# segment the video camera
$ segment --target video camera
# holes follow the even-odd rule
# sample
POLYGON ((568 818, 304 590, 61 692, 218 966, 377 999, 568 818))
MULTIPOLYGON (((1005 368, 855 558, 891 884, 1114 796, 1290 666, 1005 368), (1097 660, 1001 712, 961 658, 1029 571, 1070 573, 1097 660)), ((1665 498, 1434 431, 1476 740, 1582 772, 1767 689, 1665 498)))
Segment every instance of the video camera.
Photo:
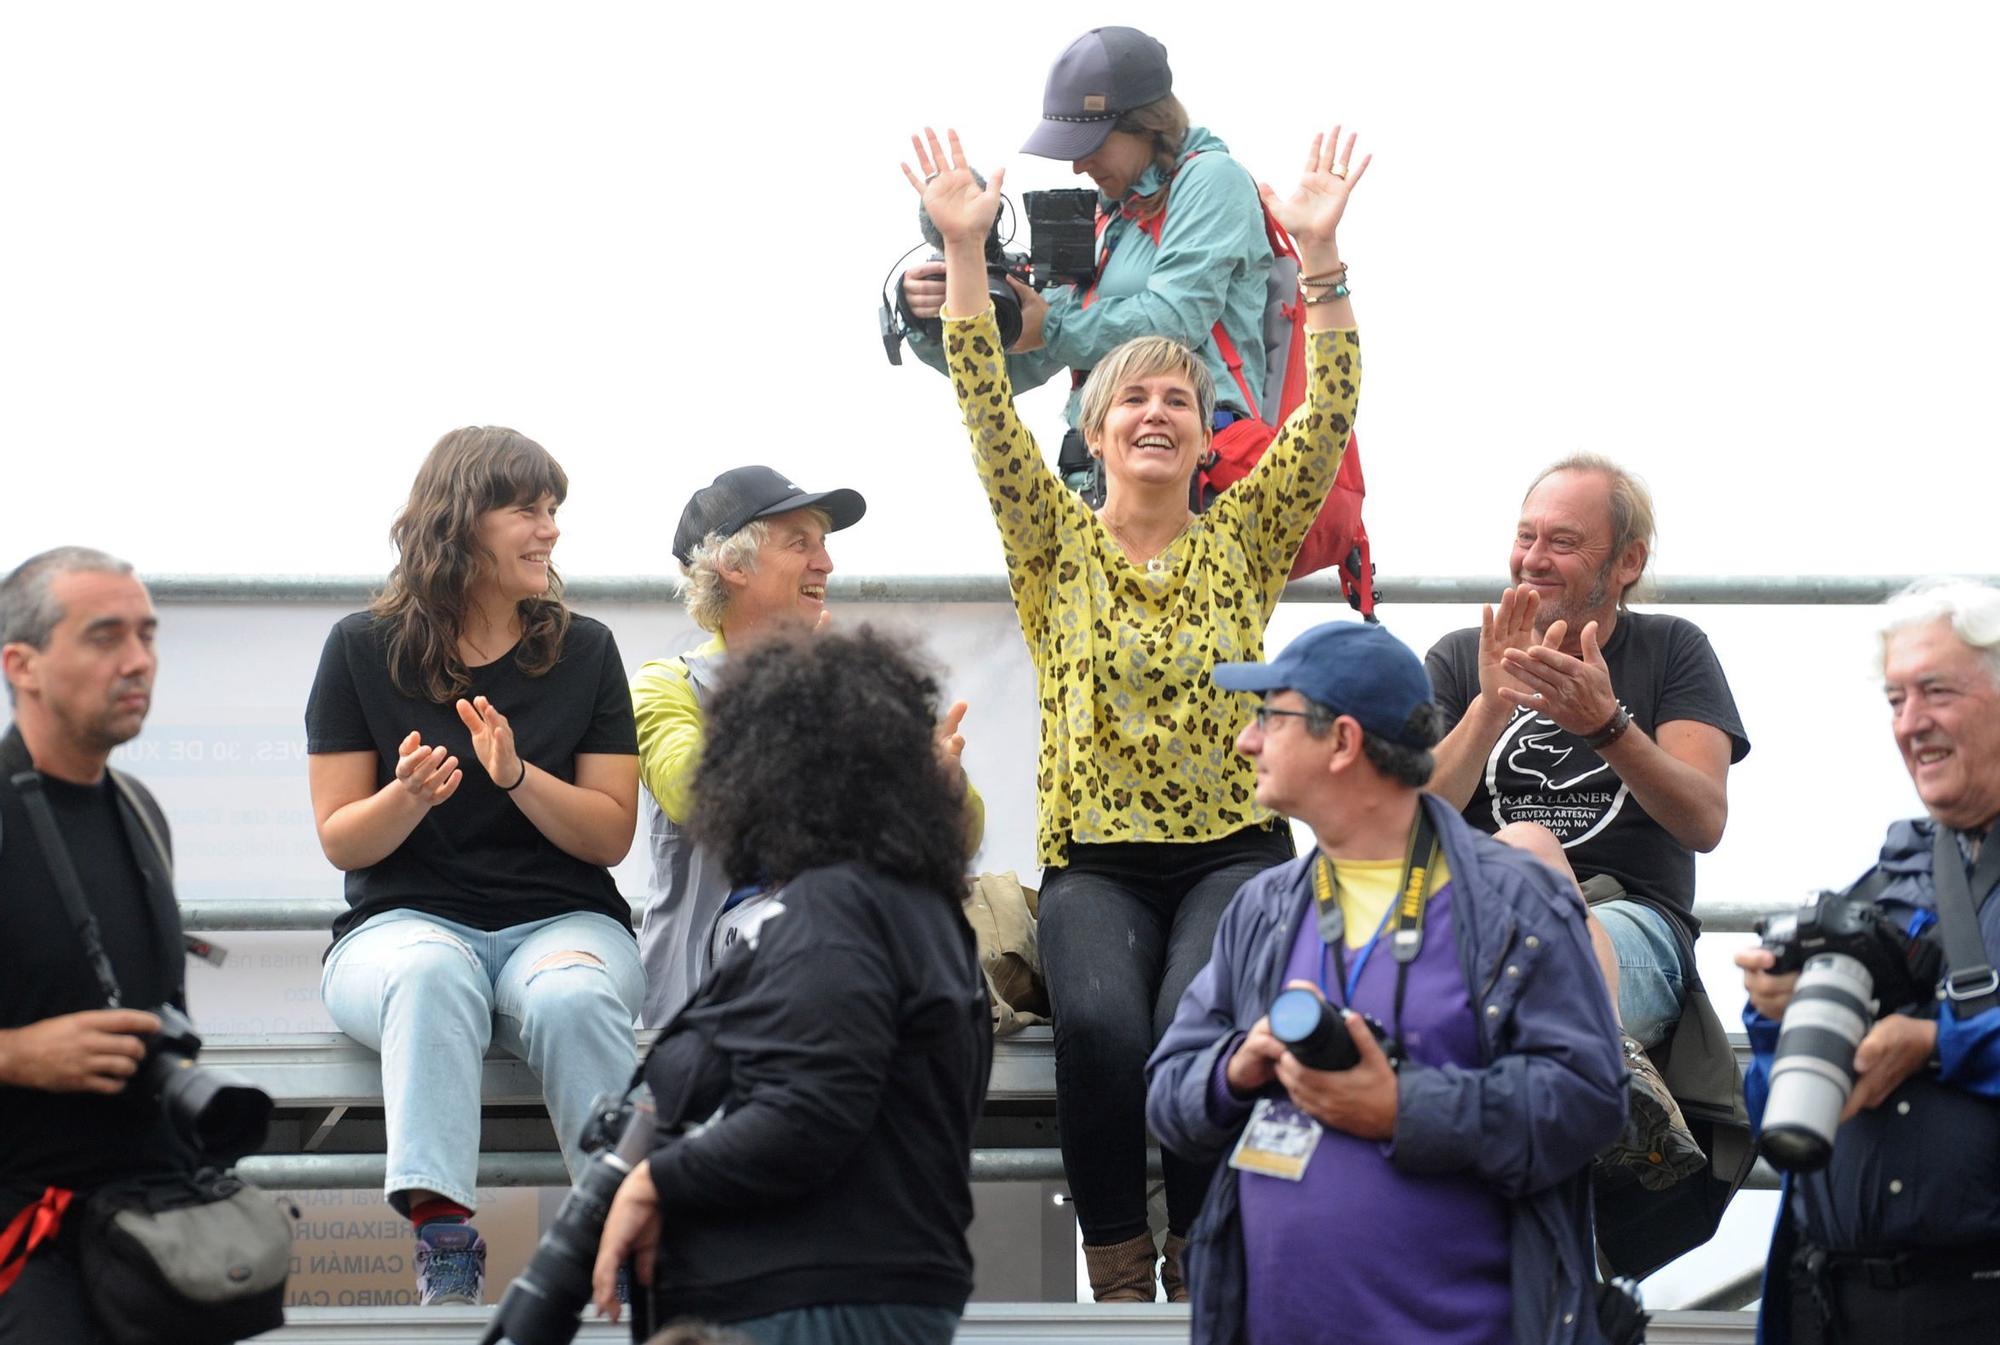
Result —
POLYGON ((1792 913, 1767 916, 1756 925, 1764 947, 1775 953, 1774 974, 1801 973, 1792 997, 1783 1014, 1758 1146, 1772 1164, 1787 1171, 1814 1171, 1829 1162, 1840 1115, 1854 1086, 1854 1052, 1871 1025, 1884 1015, 1933 999, 1942 966, 1942 951, 1933 937, 1909 935, 1871 899, 1848 892, 1818 894, 1792 913))
MULTIPOLYGON (((985 242, 987 292, 994 305, 1003 346, 1011 346, 1020 336, 1022 325, 1021 305, 1008 282, 1009 276, 1041 290, 1057 284, 1088 284, 1096 272, 1096 192, 1089 188, 1029 191, 1022 195, 1031 238, 1028 252, 1008 251, 1013 231, 1002 234, 1001 219, 1011 212, 1011 205, 996 218, 985 242)), ((934 341, 942 340, 941 321, 917 317, 910 309, 894 267, 889 278, 896 281, 893 302, 886 281, 879 316, 885 352, 892 365, 901 364, 901 342, 908 331, 915 328, 934 341)), ((942 260, 943 238, 920 205, 918 215, 920 231, 934 251, 930 261, 942 260)))
MULTIPOLYGON (((592 1278, 603 1228, 620 1184, 653 1149, 656 1114, 651 1091, 642 1086, 628 1094, 607 1092, 595 1099, 580 1145, 591 1156, 521 1274, 509 1286, 480 1345, 568 1345, 580 1328, 579 1314, 592 1298, 592 1278)), ((632 1295, 636 1318, 642 1295, 635 1282, 632 1295)))

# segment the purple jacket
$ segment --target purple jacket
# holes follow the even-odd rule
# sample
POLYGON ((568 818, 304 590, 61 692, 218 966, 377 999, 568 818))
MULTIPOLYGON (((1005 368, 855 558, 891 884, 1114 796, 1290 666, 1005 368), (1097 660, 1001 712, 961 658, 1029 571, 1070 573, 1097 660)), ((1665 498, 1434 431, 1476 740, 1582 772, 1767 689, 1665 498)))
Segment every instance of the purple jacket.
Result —
MULTIPOLYGON (((1409 1174, 1471 1171, 1511 1200, 1512 1334, 1521 1345, 1591 1345, 1601 1339, 1595 1323, 1588 1172, 1591 1157, 1614 1141, 1624 1120, 1626 1073, 1615 1019, 1587 937, 1581 900, 1546 867, 1472 829, 1433 796, 1423 795, 1450 865, 1457 951, 1479 1024, 1485 1069, 1403 1067, 1390 1162, 1409 1174)), ((1148 1063, 1148 1122, 1164 1146, 1193 1160, 1213 1159, 1234 1144, 1238 1128, 1211 1122, 1206 1095, 1218 1060, 1234 1049, 1275 998, 1300 921, 1312 906, 1311 854, 1261 874, 1242 887, 1221 920, 1210 962, 1190 985, 1167 1032, 1148 1063)), ((1186 1264, 1192 1299, 1192 1345, 1234 1345, 1242 1340, 1245 1290, 1236 1172, 1222 1164, 1192 1233, 1186 1264)))

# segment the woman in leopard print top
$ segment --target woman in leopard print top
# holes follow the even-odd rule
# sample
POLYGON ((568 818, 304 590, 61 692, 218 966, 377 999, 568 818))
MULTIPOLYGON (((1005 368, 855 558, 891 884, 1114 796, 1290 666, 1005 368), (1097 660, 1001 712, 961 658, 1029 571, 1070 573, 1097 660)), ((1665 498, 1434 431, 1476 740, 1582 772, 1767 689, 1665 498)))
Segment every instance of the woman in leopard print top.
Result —
MULTIPOLYGON (((1041 726, 1037 781, 1042 955, 1054 1014, 1059 1118, 1065 1163, 1097 1298, 1152 1300, 1154 1257, 1145 1212, 1144 1061, 1188 983, 1207 959, 1220 912, 1244 880, 1293 853, 1287 823, 1255 805, 1253 765, 1233 751, 1233 737, 1254 707, 1249 697, 1223 692, 1208 677, 1216 661, 1261 660, 1263 635, 1297 549, 1333 481, 1351 427, 1360 381, 1359 345, 1344 284, 1316 283, 1309 291, 1309 393, 1254 470, 1198 516, 1188 510, 1190 476, 1209 443, 1216 389, 1200 357, 1167 338, 1140 338, 1117 349, 1094 369, 1084 391, 1081 430, 1105 469, 1106 501, 1095 514, 1059 481, 1017 418, 986 287, 982 243, 999 204, 1002 173, 981 188, 952 133, 948 153, 933 131, 915 145, 923 179, 904 166, 947 246, 946 361, 1002 539, 1017 613, 1037 671, 1041 726)), ((1349 167, 1336 131, 1316 138, 1299 191, 1288 201, 1263 187, 1266 203, 1297 241, 1308 277, 1341 275, 1335 230, 1366 159, 1349 167)), ((1166 1156, 1168 1294, 1178 1291, 1178 1253, 1200 1205, 1210 1169, 1166 1156)))

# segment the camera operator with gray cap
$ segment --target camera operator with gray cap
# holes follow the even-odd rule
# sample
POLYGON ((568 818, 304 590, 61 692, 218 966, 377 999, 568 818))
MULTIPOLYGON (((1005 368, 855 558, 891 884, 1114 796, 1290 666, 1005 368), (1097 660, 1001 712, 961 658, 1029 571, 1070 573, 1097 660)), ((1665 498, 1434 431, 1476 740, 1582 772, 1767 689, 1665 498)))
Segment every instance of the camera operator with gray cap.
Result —
MULTIPOLYGON (((642 814, 654 859, 648 897, 638 936, 647 979, 641 1026, 660 1027, 686 1002, 711 964, 710 932, 733 894, 719 869, 683 830, 694 805, 689 791, 703 747, 703 708, 730 652, 770 637, 822 628, 829 620, 826 584, 834 568, 825 537, 858 522, 867 510, 864 497, 849 488, 809 493, 772 468, 752 465, 723 472, 690 499, 679 520, 672 546, 686 580, 682 597, 690 616, 713 638, 676 658, 643 664, 632 684, 643 783, 642 814)), ((967 707, 955 703, 938 731, 938 751, 955 763, 964 745, 957 727, 967 707)), ((983 834, 983 802, 968 788, 970 848, 976 848, 983 834)))
MULTIPOLYGON (((1165 46, 1132 27, 1103 27, 1086 32, 1063 52, 1048 75, 1041 121, 1022 148, 1028 154, 1071 161, 1074 173, 1091 178, 1099 193, 1099 265, 1094 283, 1039 292, 1010 280, 1021 302, 1023 328, 1007 359, 1011 384, 1018 394, 1069 369, 1074 384, 1065 415, 1072 428, 1079 423, 1081 386, 1090 369, 1114 348, 1137 336, 1166 335, 1199 352, 1218 388, 1217 430, 1236 418, 1262 417, 1275 423, 1276 409, 1246 404, 1266 384, 1263 320, 1272 255, 1254 180, 1212 132, 1189 124, 1188 114, 1174 95, 1165 46), (1240 355, 1240 368, 1233 371, 1215 339, 1218 329, 1240 355)), ((936 261, 911 268, 902 279, 905 305, 914 317, 936 319, 945 298, 944 265, 936 261)), ((943 373, 946 366, 942 347, 913 328, 907 339, 920 360, 943 373)))
MULTIPOLYGON (((2000 1318, 2000 1005, 1990 968, 2000 962, 2000 903, 1991 899, 2000 875, 2000 589, 1966 580, 1928 580, 1890 598, 1881 623, 1882 671, 1896 745, 1928 816, 1891 825, 1876 866, 1857 888, 1911 935, 1942 932, 1946 992, 1917 1009, 1883 1015, 1853 1049, 1853 1082, 1825 1168, 1789 1175, 1767 1267, 1759 1339, 1768 1342, 1968 1343, 1992 1341, 2000 1318), (1954 927, 1962 931, 1964 954, 1954 953, 1954 927)), ((1744 1090, 1753 1122, 1763 1123, 1780 1026, 1799 976, 1773 974, 1774 953, 1764 946, 1737 954, 1750 999, 1744 1013, 1754 1054, 1744 1090)))

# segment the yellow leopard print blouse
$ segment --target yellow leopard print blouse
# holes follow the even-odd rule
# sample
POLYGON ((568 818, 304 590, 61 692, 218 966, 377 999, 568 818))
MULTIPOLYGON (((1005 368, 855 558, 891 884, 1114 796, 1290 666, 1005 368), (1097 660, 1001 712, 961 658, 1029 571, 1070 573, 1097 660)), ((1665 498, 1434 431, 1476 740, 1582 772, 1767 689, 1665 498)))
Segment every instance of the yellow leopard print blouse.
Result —
POLYGON ((1217 498, 1162 555, 1163 572, 1132 564, 1089 508, 1055 476, 1017 416, 992 309, 944 324, 950 373, 1002 540, 1017 615, 1037 673, 1041 720, 1037 778, 1039 863, 1063 864, 1069 842, 1195 842, 1218 839, 1271 815, 1254 803, 1254 769, 1232 746, 1255 697, 1216 688, 1208 675, 1216 662, 1263 659, 1263 632, 1282 592, 1293 557, 1333 482, 1354 416, 1360 379, 1359 335, 1350 329, 1312 334, 1308 395, 1252 472, 1217 498))

